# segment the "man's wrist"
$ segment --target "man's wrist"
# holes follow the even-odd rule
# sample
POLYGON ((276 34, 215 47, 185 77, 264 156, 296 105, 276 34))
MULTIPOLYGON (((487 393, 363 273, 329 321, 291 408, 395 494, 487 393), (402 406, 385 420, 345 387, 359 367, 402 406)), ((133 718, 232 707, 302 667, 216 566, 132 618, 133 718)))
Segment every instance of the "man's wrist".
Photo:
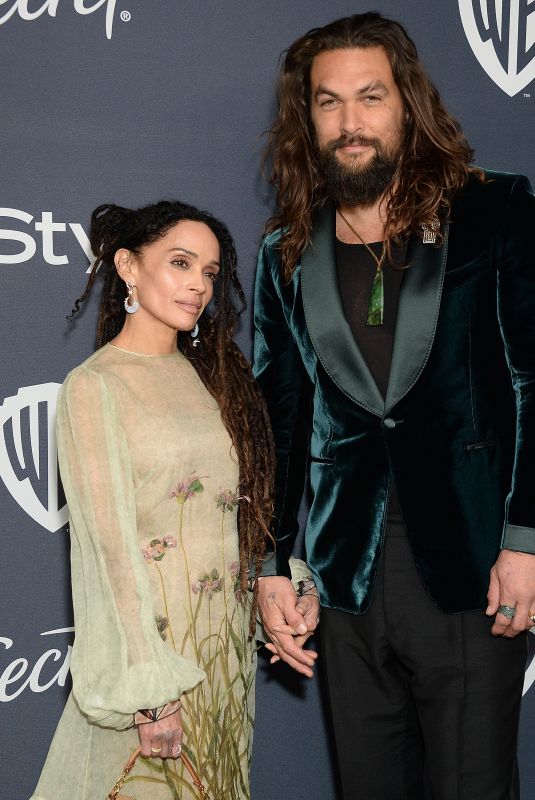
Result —
POLYGON ((535 528, 524 526, 520 526, 507 523, 504 528, 501 545, 501 548, 517 552, 521 552, 529 554, 535 554, 535 528))
POLYGON ((260 582, 259 583, 271 578, 283 578, 289 580, 286 576, 276 575, 259 575, 255 577, 248 580, 248 587, 250 591, 254 590, 256 581, 260 582))

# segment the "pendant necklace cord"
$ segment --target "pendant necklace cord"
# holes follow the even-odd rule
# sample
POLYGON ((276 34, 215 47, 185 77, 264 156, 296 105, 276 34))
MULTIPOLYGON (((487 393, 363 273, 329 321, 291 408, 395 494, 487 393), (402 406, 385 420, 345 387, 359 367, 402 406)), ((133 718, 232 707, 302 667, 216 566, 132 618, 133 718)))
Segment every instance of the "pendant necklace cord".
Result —
POLYGON ((374 252, 364 240, 362 237, 342 213, 338 207, 337 211, 339 215, 344 222, 347 226, 352 232, 360 241, 364 246, 370 254, 374 260, 376 264, 377 270, 381 270, 383 267, 386 255, 386 243, 383 241, 382 253, 379 259, 374 252))
POLYGON ((337 210, 338 214, 347 226, 360 241, 372 257, 376 265, 376 270, 372 286, 368 309, 366 324, 369 326, 378 326, 383 324, 384 318, 384 291, 383 268, 387 250, 385 241, 383 241, 382 253, 379 259, 374 252, 346 218, 338 208, 337 210))

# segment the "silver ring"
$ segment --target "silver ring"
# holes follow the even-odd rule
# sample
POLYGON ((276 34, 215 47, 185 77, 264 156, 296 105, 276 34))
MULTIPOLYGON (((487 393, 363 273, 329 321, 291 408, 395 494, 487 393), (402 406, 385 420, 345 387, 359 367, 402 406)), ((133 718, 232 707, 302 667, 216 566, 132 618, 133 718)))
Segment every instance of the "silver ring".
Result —
POLYGON ((181 754, 182 750, 182 746, 181 744, 177 744, 173 746, 172 750, 172 754, 178 756, 181 754))
POLYGON ((498 608, 498 613, 500 613, 507 618, 511 619, 515 616, 516 608, 512 606, 506 605, 500 605, 498 608))
POLYGON ((151 751, 153 754, 157 754, 161 752, 162 751, 162 747, 157 748, 151 747, 151 751))

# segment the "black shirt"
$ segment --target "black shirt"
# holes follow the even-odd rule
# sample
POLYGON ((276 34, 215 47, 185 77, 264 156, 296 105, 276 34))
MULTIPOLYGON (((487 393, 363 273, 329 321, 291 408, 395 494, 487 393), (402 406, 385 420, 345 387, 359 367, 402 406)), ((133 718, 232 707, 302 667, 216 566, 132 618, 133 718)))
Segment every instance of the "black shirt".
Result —
MULTIPOLYGON (((400 290, 404 272, 402 268, 406 263, 406 246, 392 246, 392 265, 385 263, 383 267, 384 295, 384 310, 383 325, 373 326, 367 325, 368 308, 377 267, 376 262, 363 244, 347 244, 336 239, 336 259, 338 284, 344 312, 358 346, 383 397, 386 395, 392 356, 400 290)), ((392 479, 388 516, 389 522, 402 522, 401 514, 394 483, 392 479)), ((369 244, 379 260, 382 252, 383 242, 369 244)))

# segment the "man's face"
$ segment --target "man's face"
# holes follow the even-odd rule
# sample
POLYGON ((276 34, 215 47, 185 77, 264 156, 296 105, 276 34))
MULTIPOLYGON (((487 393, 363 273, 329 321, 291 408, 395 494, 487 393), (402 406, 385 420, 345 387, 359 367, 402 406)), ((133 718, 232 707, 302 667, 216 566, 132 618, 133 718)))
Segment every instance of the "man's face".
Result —
POLYGON ((405 111, 401 94, 395 82, 386 52, 382 47, 342 49, 322 52, 313 59, 311 71, 311 117, 314 126, 320 161, 329 192, 343 207, 360 204, 369 205, 377 201, 389 187, 400 157, 404 131, 405 111))

